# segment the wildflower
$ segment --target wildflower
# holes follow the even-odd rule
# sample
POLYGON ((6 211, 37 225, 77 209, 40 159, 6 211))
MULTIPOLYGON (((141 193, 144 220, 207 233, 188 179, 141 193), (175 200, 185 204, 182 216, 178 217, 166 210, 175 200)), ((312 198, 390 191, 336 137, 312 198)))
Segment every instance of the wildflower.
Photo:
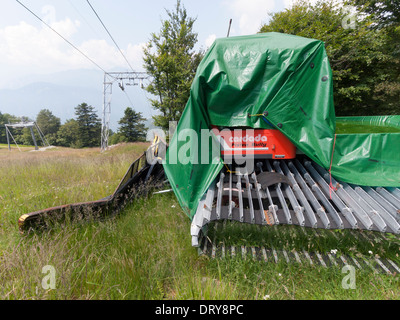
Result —
POLYGON ((268 300, 270 297, 270 295, 265 295, 263 298, 263 300, 268 300))
POLYGON ((330 252, 335 255, 336 255, 337 251, 337 249, 331 249, 331 251, 330 252))
POLYGON ((372 255, 374 253, 370 250, 367 252, 372 255))

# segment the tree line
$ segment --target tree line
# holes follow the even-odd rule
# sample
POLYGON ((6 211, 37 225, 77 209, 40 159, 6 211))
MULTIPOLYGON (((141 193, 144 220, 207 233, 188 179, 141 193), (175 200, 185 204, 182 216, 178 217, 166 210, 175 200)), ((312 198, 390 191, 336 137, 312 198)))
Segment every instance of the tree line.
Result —
MULTIPOLYGON (((100 146, 101 141, 101 129, 102 125, 94 107, 84 102, 75 107, 75 118, 69 119, 62 125, 60 118, 56 116, 48 109, 42 109, 37 115, 35 121, 50 145, 75 148, 92 147, 96 147, 100 146)), ((118 121, 119 127, 115 133, 110 130, 109 145, 122 142, 129 142, 144 141, 146 136, 147 129, 143 123, 146 119, 143 117, 141 112, 137 112, 129 107, 124 110, 124 116, 118 121)), ((18 117, 5 113, 0 113, 0 143, 7 143, 5 124, 32 121, 26 117, 18 117)), ((26 145, 33 145, 31 133, 28 128, 13 128, 11 133, 17 144, 26 145)), ((38 142, 41 141, 37 132, 34 130, 35 137, 38 142)))
POLYGON ((260 32, 279 32, 322 40, 324 43, 333 73, 334 99, 336 115, 347 116, 400 114, 400 2, 396 0, 343 0, 342 4, 332 0, 322 0, 314 4, 304 0, 298 0, 291 8, 284 11, 272 14, 268 23, 261 28, 260 32))
MULTIPOLYGON (((393 0, 321 0, 313 4, 306 0, 298 0, 288 9, 270 14, 268 22, 261 27, 259 32, 277 32, 291 34, 320 40, 324 42, 333 73, 335 115, 342 116, 363 116, 400 114, 400 1, 393 0)), ((155 124, 168 131, 168 121, 179 121, 181 115, 190 94, 190 87, 198 65, 204 55, 203 51, 194 52, 194 47, 197 42, 197 34, 194 30, 194 23, 196 19, 189 17, 183 5, 178 0, 174 11, 167 11, 168 19, 161 21, 161 30, 157 33, 153 33, 144 50, 144 67, 152 77, 152 83, 146 88, 155 98, 150 101, 154 109, 161 113, 154 118, 155 124)))
MULTIPOLYGON (((321 0, 313 4, 306 0, 297 0, 290 8, 271 14, 267 23, 261 26, 259 32, 277 32, 296 35, 320 40, 324 43, 333 73, 335 115, 342 116, 400 114, 400 2, 396 0, 321 0)), ((198 66, 205 53, 202 49, 195 51, 198 35, 194 29, 196 19, 189 16, 181 1, 177 0, 174 11, 166 10, 168 18, 161 21, 161 30, 152 34, 144 49, 143 66, 152 79, 146 89, 153 97, 150 101, 152 108, 159 113, 153 117, 154 125, 168 131, 170 121, 179 121, 190 94, 190 88, 198 66)), ((98 146, 100 142, 101 123, 92 107, 84 103, 76 107, 76 119, 67 120, 62 126, 58 118, 53 116, 49 110, 43 110, 39 113, 37 121, 51 144, 74 147, 98 146)), ((118 132, 110 136, 110 144, 125 141, 139 141, 144 139, 145 131, 142 114, 127 107, 118 132)), ((17 140, 27 144, 31 139, 28 130, 22 130, 17 136, 17 140)), ((0 125, 13 117, 0 114, 0 125)), ((0 143, 5 141, 5 132, 0 132, 0 143)))

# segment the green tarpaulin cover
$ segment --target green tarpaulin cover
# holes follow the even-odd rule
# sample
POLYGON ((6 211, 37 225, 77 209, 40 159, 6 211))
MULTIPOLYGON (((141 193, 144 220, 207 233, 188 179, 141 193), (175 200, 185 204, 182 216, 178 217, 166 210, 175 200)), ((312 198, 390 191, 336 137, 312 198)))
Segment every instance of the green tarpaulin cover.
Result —
POLYGON ((332 176, 348 183, 373 186, 400 186, 400 159, 399 155, 400 133, 393 132, 366 134, 336 134, 336 120, 333 99, 332 73, 323 41, 278 33, 264 33, 255 35, 217 39, 207 52, 199 66, 191 88, 190 97, 170 143, 163 165, 167 176, 182 207, 191 219, 194 215, 199 201, 223 167, 223 161, 220 156, 213 157, 211 152, 218 144, 216 139, 210 138, 207 145, 200 138, 201 129, 209 130, 211 125, 223 127, 239 128, 269 128, 268 122, 284 134, 303 152, 322 167, 329 169, 332 160, 332 176), (209 151, 207 159, 201 157, 209 151))

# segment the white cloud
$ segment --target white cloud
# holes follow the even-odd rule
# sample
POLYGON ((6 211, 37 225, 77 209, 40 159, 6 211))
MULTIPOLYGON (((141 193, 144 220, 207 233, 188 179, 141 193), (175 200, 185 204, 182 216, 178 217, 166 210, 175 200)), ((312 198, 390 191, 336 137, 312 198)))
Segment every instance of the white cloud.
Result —
POLYGON ((211 34, 206 38, 205 42, 205 46, 208 48, 211 47, 211 46, 215 40, 216 39, 216 35, 215 34, 211 34))
MULTIPOLYGON (((25 22, 20 22, 19 24, 5 27, 0 30, 0 67, 5 74, 17 74, 21 77, 30 74, 44 74, 68 70, 79 69, 83 68, 90 69, 97 67, 68 44, 60 37, 44 25, 38 26, 31 25, 25 22)), ((91 39, 75 43, 71 39, 79 32, 80 22, 65 18, 64 20, 52 21, 51 26, 100 66, 107 71, 111 69, 118 69, 129 70, 129 67, 114 44, 105 40, 91 39)), ((142 53, 143 44, 135 45, 129 44, 127 49, 123 50, 133 67, 142 68, 142 53)))
POLYGON ((134 44, 129 44, 127 49, 124 53, 126 57, 134 69, 135 71, 139 71, 143 70, 143 50, 146 44, 147 43, 138 43, 140 44, 132 45, 134 44))
MULTIPOLYGON (((68 59, 68 55, 66 50, 64 41, 49 29, 45 27, 40 29, 28 24, 25 22, 21 22, 15 26, 8 26, 0 30, 0 61, 8 66, 31 67, 40 65, 44 69, 55 61, 64 63, 64 60, 68 59)), ((77 27, 75 23, 68 19, 54 23, 54 27, 59 29, 67 37, 75 33, 77 27)))
POLYGON ((257 33, 262 25, 262 24, 266 22, 268 18, 268 14, 272 12, 275 8, 275 0, 234 0, 232 1, 226 1, 225 4, 230 10, 234 14, 233 20, 233 24, 237 24, 237 20, 239 27, 239 35, 252 34, 257 33))
POLYGON ((285 7, 283 8, 290 9, 295 1, 296 0, 283 0, 284 6, 285 7))

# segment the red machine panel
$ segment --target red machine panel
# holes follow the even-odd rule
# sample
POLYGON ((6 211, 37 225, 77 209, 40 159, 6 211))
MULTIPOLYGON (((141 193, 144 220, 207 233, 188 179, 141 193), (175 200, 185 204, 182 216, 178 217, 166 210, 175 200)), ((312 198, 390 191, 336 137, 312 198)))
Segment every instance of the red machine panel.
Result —
POLYGON ((213 128, 213 132, 220 137, 221 149, 222 155, 253 155, 257 158, 282 159, 292 159, 296 157, 296 148, 287 137, 282 134, 279 130, 273 129, 237 129, 231 130, 225 129, 220 131, 217 128, 213 128))

